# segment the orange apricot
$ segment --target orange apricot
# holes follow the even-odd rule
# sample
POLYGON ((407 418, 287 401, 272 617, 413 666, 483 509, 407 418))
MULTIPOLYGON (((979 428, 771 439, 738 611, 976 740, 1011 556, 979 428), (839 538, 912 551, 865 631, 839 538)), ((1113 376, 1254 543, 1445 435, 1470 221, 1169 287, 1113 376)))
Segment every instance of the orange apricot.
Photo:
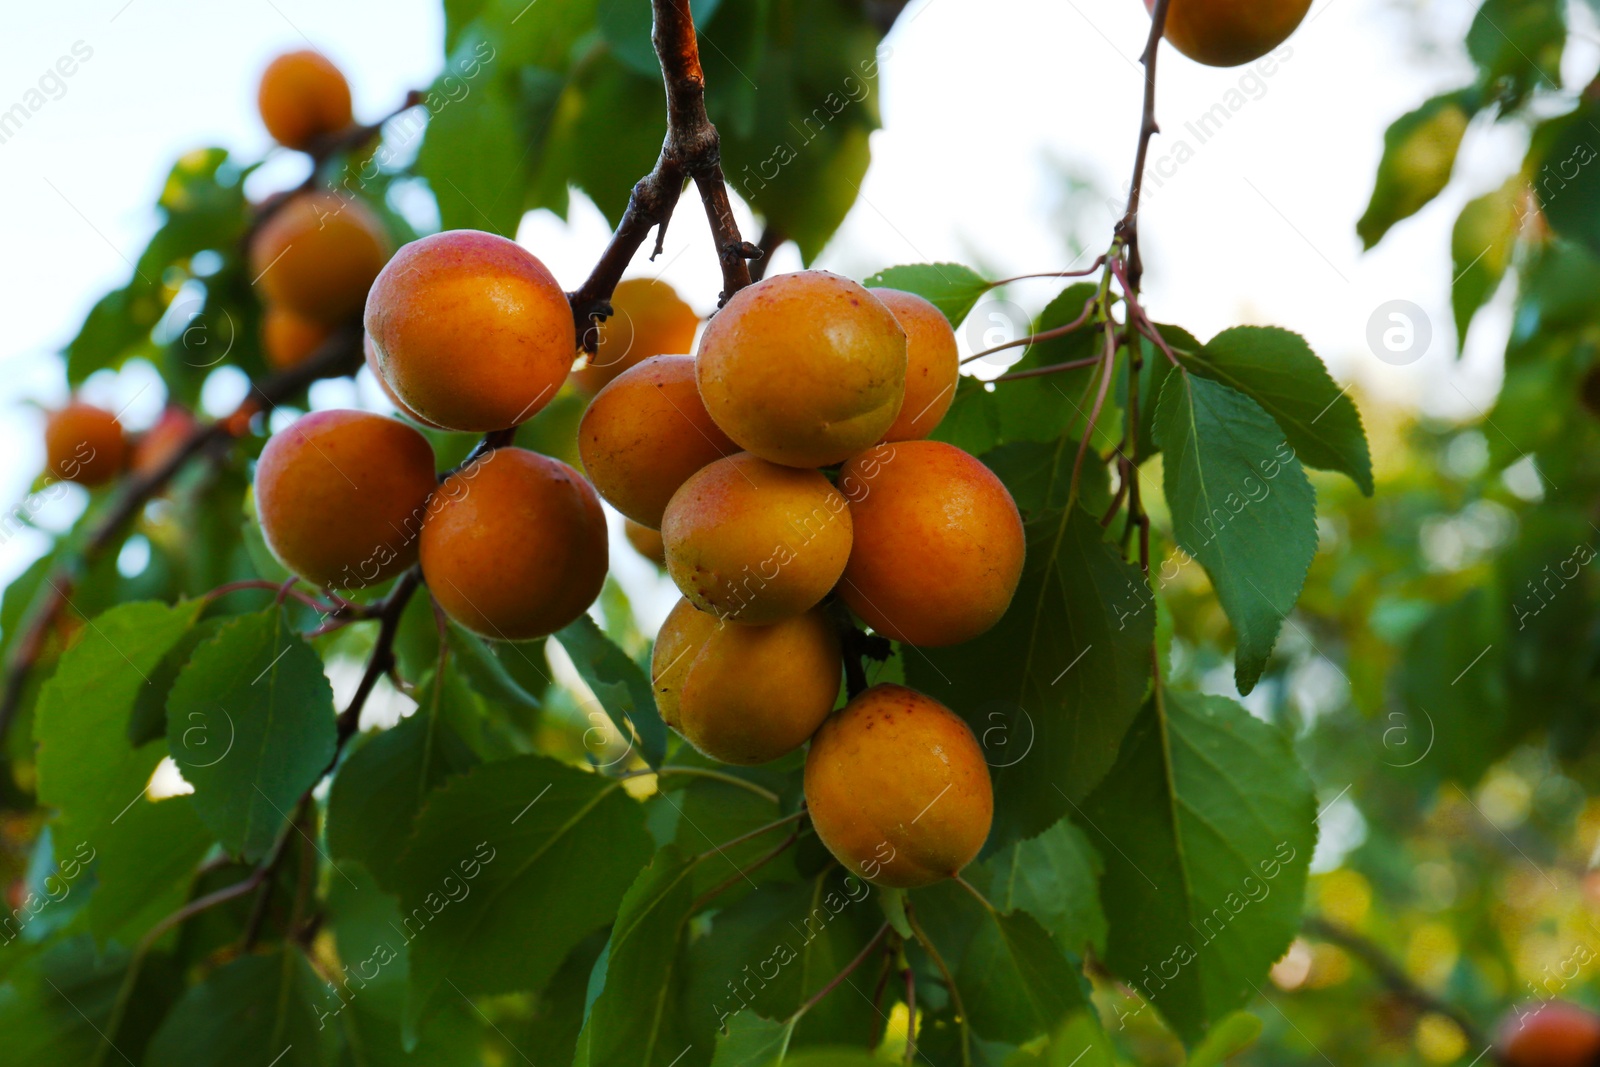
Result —
POLYGON ((490 639, 519 640, 549 635, 577 619, 599 595, 608 567, 607 531, 599 500, 590 485, 572 468, 558 460, 519 448, 498 448, 442 481, 421 537, 421 566, 432 595, 452 620, 490 639))
POLYGON ((707 464, 740 451, 708 415, 697 390, 693 357, 678 355, 653 356, 620 375, 593 397, 579 425, 578 444, 585 471, 602 497, 629 518, 647 526, 659 527, 669 499, 684 481, 707 464))
POLYGON ((839 484, 849 498, 854 528, 853 547, 838 592, 847 605, 880 634, 915 645, 944 646, 968 640, 990 629, 1007 610, 1022 574, 1025 546, 1024 528, 1013 498, 997 477, 977 459, 949 444, 932 441, 903 441, 874 447, 847 462, 840 470, 839 484))
POLYGON ((250 239, 251 268, 266 302, 328 326, 342 324, 362 311, 370 287, 389 257, 392 242, 376 214, 363 201, 326 192, 297 194, 275 211, 250 239))
POLYGON ((686 599, 680 600, 663 624, 653 653, 652 672, 657 704, 663 719, 703 754, 725 763, 750 765, 768 762, 796 749, 813 734, 832 710, 839 688, 842 665, 837 629, 822 607, 771 625, 759 626, 730 622, 698 610, 686 599))
POLYGON ((378 277, 367 303, 364 320, 375 349, 380 375, 411 410, 439 425, 460 431, 485 432, 513 427, 533 416, 554 398, 575 360, 575 327, 565 293, 543 263, 512 240, 479 231, 459 230, 430 235, 403 247, 378 277))
POLYGON ((772 462, 803 468, 835 464, 880 440, 897 419, 906 392, 907 336, 891 311, 859 284, 824 271, 804 271, 772 277, 737 292, 709 323, 700 342, 697 369, 699 389, 713 420, 743 449, 772 462))
POLYGON ((122 428, 116 416, 102 408, 80 401, 73 401, 48 416, 44 432, 47 460, 47 473, 53 477, 91 487, 101 485, 117 476, 123 469, 126 447, 122 428))
MULTIPOLYGON (((1310 0, 1170 0, 1164 36, 1182 54, 1202 64, 1221 67, 1237 66, 1260 58, 1286 40, 1302 22, 1310 7, 1310 0)), ((1144 0, 1147 11, 1153 11, 1155 0, 1144 0)))
POLYGON ((627 518, 624 523, 624 534, 630 545, 640 554, 660 567, 665 567, 665 551, 663 538, 658 529, 645 526, 627 518))
POLYGON ((262 75, 258 91, 258 108, 267 130, 280 144, 293 149, 309 149, 318 139, 347 128, 352 121, 352 104, 349 86, 342 72, 324 56, 312 50, 299 50, 280 55, 269 64, 262 75))
POLYGON ((133 446, 128 465, 132 473, 146 475, 162 468, 183 448, 198 427, 197 421, 187 409, 172 404, 166 408, 155 424, 142 434, 133 446))
POLYGON ((636 278, 622 281, 616 286, 611 301, 613 314, 599 326, 596 352, 590 355, 585 366, 573 372, 574 379, 584 391, 594 394, 623 372, 652 356, 691 353, 699 317, 668 283, 653 279, 636 278))
POLYGON ((672 497, 662 521, 668 572, 683 595, 700 610, 741 623, 768 624, 803 613, 821 601, 837 582, 851 551, 851 515, 845 499, 820 472, 776 465, 745 452, 712 462, 687 480, 672 497))
POLYGON ((379 371, 376 358, 370 335, 363 333, 363 355, 364 361, 387 400, 400 414, 417 423, 436 429, 445 429, 436 423, 430 422, 412 410, 397 396, 379 371))
POLYGON ((891 289, 876 288, 867 290, 891 311, 907 336, 907 364, 905 398, 899 414, 882 439, 894 441, 926 438, 941 421, 953 402, 959 376, 960 359, 954 332, 944 314, 930 302, 915 294, 891 289))
POLYGON ((320 586, 358 588, 379 582, 409 567, 417 558, 420 532, 436 482, 433 449, 416 429, 386 416, 352 410, 330 410, 308 413, 274 435, 263 449, 255 471, 255 505, 266 541, 276 558, 289 570, 320 586))
POLYGON ((309 319, 284 308, 273 306, 265 310, 261 323, 262 348, 268 364, 276 370, 285 370, 301 364, 320 347, 331 334, 332 330, 327 324, 309 319))
POLYGON ((1508 1067, 1590 1067, 1600 1060, 1600 1017, 1570 1002, 1551 1000, 1517 1008, 1502 1020, 1498 1036, 1499 1062, 1508 1067))
POLYGON ((824 723, 812 740, 804 771, 804 790, 808 810, 820 840, 847 869, 882 887, 915 889, 955 875, 979 853, 990 831, 994 795, 981 749, 966 722, 929 696, 898 685, 877 685, 860 694, 824 723))

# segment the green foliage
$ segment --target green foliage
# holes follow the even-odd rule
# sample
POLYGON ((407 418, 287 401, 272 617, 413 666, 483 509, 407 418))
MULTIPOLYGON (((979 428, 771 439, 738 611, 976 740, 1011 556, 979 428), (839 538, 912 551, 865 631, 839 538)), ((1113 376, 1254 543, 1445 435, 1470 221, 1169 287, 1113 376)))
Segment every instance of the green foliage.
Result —
POLYGON ((992 288, 992 284, 970 268, 958 264, 944 263, 897 266, 880 271, 866 279, 863 284, 869 288, 889 288, 914 293, 934 304, 946 317, 953 328, 960 326, 982 295, 992 288))
POLYGON ((1435 97, 1396 121, 1385 134, 1383 155, 1370 203, 1356 229, 1366 248, 1374 246, 1392 226, 1416 213, 1434 199, 1448 184, 1466 127, 1479 105, 1479 92, 1474 88, 1435 97))

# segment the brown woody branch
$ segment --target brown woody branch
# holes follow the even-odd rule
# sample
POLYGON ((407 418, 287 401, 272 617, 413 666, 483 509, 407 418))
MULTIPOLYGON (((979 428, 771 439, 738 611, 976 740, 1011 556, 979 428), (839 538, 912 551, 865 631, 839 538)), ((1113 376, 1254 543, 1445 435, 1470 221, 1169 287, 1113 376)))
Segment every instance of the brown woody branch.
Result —
POLYGON ((1142 276, 1142 263, 1138 239, 1138 220, 1150 140, 1160 130, 1155 113, 1156 71, 1159 49, 1171 0, 1156 0, 1152 13, 1151 27, 1141 59, 1145 76, 1145 83, 1141 124, 1128 203, 1123 217, 1116 225, 1114 234, 1127 247, 1128 277, 1133 293, 1137 293, 1142 276))
POLYGON ((668 129, 654 169, 636 184, 614 235, 587 280, 569 296, 581 346, 593 353, 598 341, 598 324, 612 313, 610 298, 621 276, 653 228, 657 234, 652 259, 662 251, 666 228, 687 181, 695 184, 707 213, 724 280, 718 306, 752 281, 747 261, 760 256, 762 250, 741 238, 721 168, 719 136, 706 111, 704 78, 689 0, 653 0, 653 43, 662 68, 667 100, 668 129))

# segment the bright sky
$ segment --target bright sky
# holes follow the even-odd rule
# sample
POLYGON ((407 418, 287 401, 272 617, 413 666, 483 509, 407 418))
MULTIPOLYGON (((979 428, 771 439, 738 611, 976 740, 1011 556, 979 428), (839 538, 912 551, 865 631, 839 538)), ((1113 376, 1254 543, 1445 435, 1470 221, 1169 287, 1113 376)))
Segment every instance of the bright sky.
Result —
MULTIPOLYGON (((1385 125, 1432 93, 1461 85, 1471 76, 1458 46, 1473 7, 1467 0, 1434 0, 1409 15, 1402 0, 1321 0, 1270 71, 1206 69, 1164 50, 1159 111, 1167 129, 1151 152, 1157 173, 1142 220, 1149 309, 1203 337, 1239 322, 1275 323, 1302 331, 1341 377, 1371 393, 1414 401, 1444 414, 1469 415, 1492 399, 1506 327, 1505 300, 1480 322, 1460 366, 1448 309, 1448 230, 1462 202, 1499 184, 1523 149, 1515 135, 1473 136, 1451 191, 1372 254, 1362 256, 1353 228, 1368 195, 1385 125), (1433 348, 1416 364, 1399 368, 1376 360, 1364 340, 1373 309, 1400 298, 1422 306, 1434 326, 1433 348), (1220 102, 1232 116, 1207 137, 1187 127, 1220 102)), ((254 110, 255 78, 273 54, 310 43, 333 58, 352 80, 358 116, 389 110, 409 88, 426 86, 441 61, 442 18, 436 0, 95 0, 19 9, 0 38, 0 110, 20 100, 63 55, 93 51, 23 128, 0 146, 0 201, 7 205, 6 248, 0 271, 0 505, 20 500, 42 463, 39 404, 60 403, 66 390, 57 352, 98 296, 123 282, 156 221, 149 206, 177 154, 216 143, 252 159, 270 147, 254 110)), ((1131 164, 1142 80, 1136 61, 1148 24, 1139 0, 913 0, 881 54, 883 130, 873 136, 874 163, 860 201, 820 264, 858 277, 890 264, 952 259, 1009 275, 1069 266, 1069 227, 1091 256, 1109 241, 1108 195, 1120 195, 1131 164), (1070 199, 1068 176, 1093 182, 1101 194, 1070 199)), ((525 218, 520 237, 571 288, 583 277, 608 235, 599 213, 577 197, 570 224, 543 213, 525 218)), ((670 230, 663 274, 704 312, 713 306, 719 282, 699 207, 690 201, 670 230)), ((158 413, 160 393, 137 371, 91 381, 91 397, 121 408, 135 427, 158 413)), ((43 540, 25 533, 0 542, 0 584, 39 553, 43 540)), ((1587 25, 1568 51, 1569 71, 1594 69, 1596 32, 1587 25)), ((286 155, 262 171, 257 192, 296 181, 298 161, 286 155)), ((82 500, 69 493, 38 516, 43 522, 70 522, 82 500)), ((1033 282, 1007 295, 1031 313, 1054 293, 1033 282)), ((348 404, 351 396, 331 387, 313 395, 317 404, 348 404)), ((799 266, 791 251, 776 269, 799 266)))

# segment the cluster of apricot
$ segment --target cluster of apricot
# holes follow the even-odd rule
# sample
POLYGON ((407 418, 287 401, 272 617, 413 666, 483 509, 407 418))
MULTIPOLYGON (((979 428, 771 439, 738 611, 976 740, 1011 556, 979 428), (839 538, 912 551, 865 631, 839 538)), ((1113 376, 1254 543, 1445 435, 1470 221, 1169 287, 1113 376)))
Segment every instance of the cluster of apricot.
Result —
POLYGON ((76 398, 48 415, 45 428, 46 472, 48 478, 74 482, 91 488, 107 483, 126 470, 141 475, 161 468, 186 442, 195 426, 195 418, 183 407, 171 405, 154 425, 140 434, 126 434, 117 416, 104 408, 76 398))
MULTIPOLYGON (((734 295, 704 330, 696 356, 659 353, 659 344, 622 355, 601 344, 597 363, 608 375, 579 424, 580 456, 599 493, 642 530, 659 530, 665 567, 683 595, 658 635, 651 669, 661 717, 701 752, 726 763, 762 764, 810 741, 804 790, 820 838, 848 867, 881 884, 908 887, 952 875, 977 853, 988 833, 993 805, 985 760, 970 730, 957 715, 923 694, 892 684, 867 689, 835 714, 842 669, 839 627, 824 601, 832 594, 879 634, 913 645, 950 645, 982 634, 1005 613, 1020 577, 1024 552, 1021 519, 1004 485, 977 460, 949 444, 925 440, 950 407, 960 367, 953 330, 938 308, 914 294, 866 288, 828 272, 806 271, 769 278, 734 295)), ((614 307, 634 328, 624 337, 640 342, 639 322, 659 322, 671 291, 658 287, 647 313, 619 294, 614 307)), ((686 350, 693 319, 680 322, 686 350)))

